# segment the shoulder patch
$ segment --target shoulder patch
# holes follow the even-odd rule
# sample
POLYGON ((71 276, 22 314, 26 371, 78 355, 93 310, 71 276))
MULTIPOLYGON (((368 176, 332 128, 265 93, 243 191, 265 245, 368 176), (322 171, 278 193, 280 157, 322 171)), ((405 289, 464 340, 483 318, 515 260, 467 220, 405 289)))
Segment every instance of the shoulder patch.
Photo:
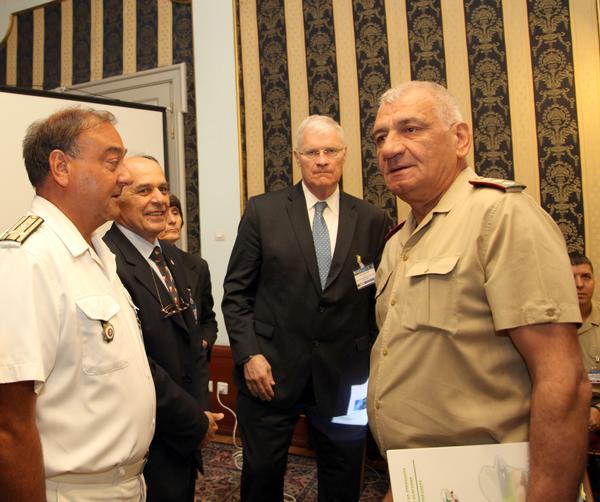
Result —
POLYGON ((384 242, 386 242, 396 233, 403 227, 406 221, 403 221, 397 225, 389 230, 384 237, 384 242))
POLYGON ((12 241, 21 244, 27 240, 40 226, 45 221, 41 217, 34 215, 28 215, 23 217, 7 230, 0 236, 0 241, 12 241))
POLYGON ((493 188, 500 190, 504 192, 522 192, 527 186, 512 180, 508 180, 492 178, 479 177, 468 181, 476 188, 486 187, 493 188))

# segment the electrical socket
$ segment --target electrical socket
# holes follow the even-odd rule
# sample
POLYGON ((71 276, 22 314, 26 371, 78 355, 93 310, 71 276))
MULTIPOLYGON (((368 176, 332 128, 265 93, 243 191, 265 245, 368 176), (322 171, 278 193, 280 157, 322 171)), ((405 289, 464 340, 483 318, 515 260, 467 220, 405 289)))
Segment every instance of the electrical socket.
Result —
POLYGON ((217 385, 217 393, 223 395, 227 395, 228 393, 228 383, 226 382, 218 382, 217 385))

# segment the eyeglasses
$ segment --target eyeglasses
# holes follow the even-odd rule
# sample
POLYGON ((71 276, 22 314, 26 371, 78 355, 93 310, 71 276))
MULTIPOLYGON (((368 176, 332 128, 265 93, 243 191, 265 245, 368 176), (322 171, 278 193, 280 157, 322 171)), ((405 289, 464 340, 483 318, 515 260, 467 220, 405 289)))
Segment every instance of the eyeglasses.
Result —
POLYGON ((328 147, 321 149, 311 149, 303 151, 298 151, 299 154, 311 160, 315 160, 320 157, 321 153, 328 159, 332 159, 336 157, 339 153, 345 149, 345 147, 328 147))
MULTIPOLYGON (((190 308, 190 303, 186 302, 180 298, 178 302, 173 303, 166 305, 163 304, 161 295, 157 286, 154 272, 152 272, 152 277, 156 293, 160 303, 161 307, 161 312, 163 315, 163 319, 167 319, 177 314, 181 313, 190 308)), ((188 288, 188 294, 191 299, 191 292, 188 288)))
POLYGON ((189 308, 190 304, 184 301, 180 301, 179 303, 175 303, 164 306, 162 306, 162 300, 161 302, 161 312, 163 315, 163 319, 167 319, 179 313, 183 312, 189 308))

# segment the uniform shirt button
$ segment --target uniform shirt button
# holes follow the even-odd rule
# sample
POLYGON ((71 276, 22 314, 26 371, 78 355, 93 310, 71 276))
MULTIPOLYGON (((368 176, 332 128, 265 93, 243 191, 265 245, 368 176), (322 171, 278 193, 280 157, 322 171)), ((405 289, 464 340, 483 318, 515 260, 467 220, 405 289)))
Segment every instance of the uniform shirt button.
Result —
POLYGON ((396 304, 396 300, 394 299, 392 299, 390 303, 391 306, 394 306, 396 304))
POLYGON ((382 352, 383 356, 387 356, 388 352, 386 348, 384 348, 382 352))
POLYGON ((407 261, 408 259, 408 255, 404 254, 403 256, 402 254, 402 259, 403 261, 407 261))
POLYGON ((376 409, 380 409, 381 407, 381 403, 378 399, 378 401, 376 401, 375 406, 376 409))

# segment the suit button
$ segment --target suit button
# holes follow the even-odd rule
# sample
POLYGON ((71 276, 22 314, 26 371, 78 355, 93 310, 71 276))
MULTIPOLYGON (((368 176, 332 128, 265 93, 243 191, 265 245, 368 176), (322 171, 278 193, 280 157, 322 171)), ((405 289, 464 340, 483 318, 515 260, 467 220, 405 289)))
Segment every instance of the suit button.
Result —
POLYGON ((313 346, 314 348, 318 348, 319 346, 319 342, 315 340, 313 342, 313 346))
POLYGON ((186 374, 183 378, 184 383, 189 384, 193 383, 192 382, 192 380, 191 376, 187 375, 186 374))
POLYGON ((322 305, 320 305, 319 308, 319 312, 322 313, 325 311, 325 307, 322 305))

